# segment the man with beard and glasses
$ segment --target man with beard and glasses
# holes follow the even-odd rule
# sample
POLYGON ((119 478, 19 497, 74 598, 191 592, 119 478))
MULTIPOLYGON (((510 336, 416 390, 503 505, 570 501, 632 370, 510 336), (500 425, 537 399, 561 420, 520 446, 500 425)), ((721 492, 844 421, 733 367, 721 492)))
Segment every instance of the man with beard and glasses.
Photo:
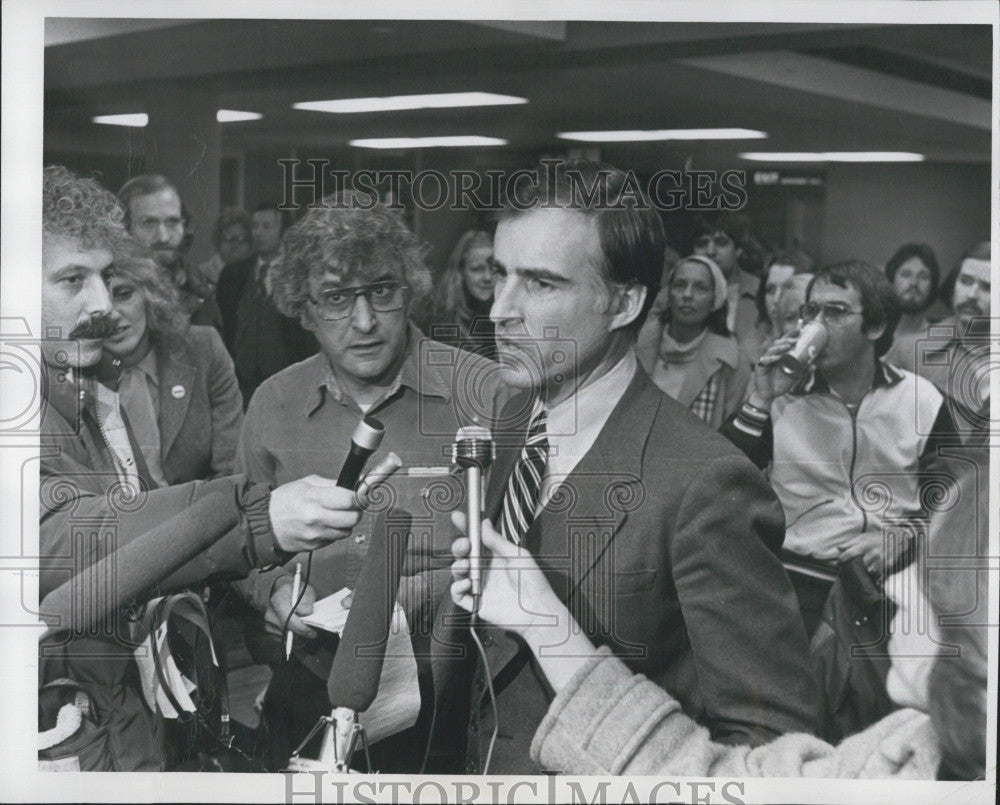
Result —
POLYGON ((918 344, 918 371, 941 389, 949 400, 953 418, 965 441, 986 434, 990 428, 990 381, 991 241, 982 241, 970 248, 942 286, 941 295, 950 305, 954 315, 931 327, 928 338, 918 344))
MULTIPOLYGON (((67 685, 87 695, 106 740, 99 769, 120 771, 161 770, 162 758, 152 712, 145 702, 141 657, 132 655, 146 635, 136 616, 150 599, 194 585, 246 576, 251 569, 285 562, 297 551, 310 550, 347 537, 362 515, 354 494, 336 486, 335 481, 312 475, 275 488, 236 475, 160 488, 153 480, 117 393, 117 366, 103 355, 104 343, 118 332, 121 321, 108 292, 117 259, 137 248, 125 229, 125 212, 115 197, 93 180, 81 178, 60 165, 45 168, 43 185, 42 324, 42 419, 40 431, 40 611, 52 626, 40 645, 40 685, 67 685), (148 583, 135 565, 115 565, 115 552, 130 546, 133 562, 150 552, 161 557, 184 550, 190 561, 150 567, 148 583), (70 581, 72 602, 84 604, 70 611, 48 595, 70 581), (128 571, 142 592, 125 597, 115 580, 128 571), (98 574, 93 566, 108 556, 111 578, 98 574), (169 540, 171 550, 165 552, 162 540, 169 540)), ((72 736, 51 738, 57 723, 48 723, 40 710, 40 727, 57 747, 72 736)), ((52 761, 61 769, 81 767, 81 755, 52 761)))
POLYGON ((885 265, 886 276, 892 284, 899 303, 901 315, 895 331, 893 342, 884 359, 889 363, 912 372, 916 371, 917 342, 927 337, 928 312, 935 300, 940 280, 940 270, 935 254, 928 244, 908 243, 901 246, 885 265))
POLYGON ((194 325, 209 325, 221 330, 222 320, 212 287, 204 282, 199 272, 186 264, 186 252, 190 243, 189 218, 176 188, 164 176, 156 174, 144 174, 127 181, 119 191, 118 196, 125 208, 128 230, 133 237, 152 252, 155 260, 165 269, 181 295, 182 306, 194 325))

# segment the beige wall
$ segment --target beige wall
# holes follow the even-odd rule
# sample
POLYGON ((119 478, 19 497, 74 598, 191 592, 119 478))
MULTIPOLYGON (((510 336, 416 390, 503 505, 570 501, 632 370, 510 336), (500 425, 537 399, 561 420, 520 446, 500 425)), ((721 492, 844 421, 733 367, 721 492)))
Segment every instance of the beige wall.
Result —
POLYGON ((903 242, 928 242, 935 252, 945 274, 973 241, 989 238, 990 212, 989 165, 856 165, 830 166, 827 173, 822 232, 821 261, 826 262, 855 257, 882 265, 903 242))

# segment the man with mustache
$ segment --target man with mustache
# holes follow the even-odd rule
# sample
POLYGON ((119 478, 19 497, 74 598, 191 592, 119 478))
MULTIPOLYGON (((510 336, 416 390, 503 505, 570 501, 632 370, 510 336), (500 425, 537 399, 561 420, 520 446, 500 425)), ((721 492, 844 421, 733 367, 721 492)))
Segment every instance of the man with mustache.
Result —
POLYGON ((115 196, 92 180, 78 177, 64 167, 46 167, 43 186, 42 343, 43 366, 40 483, 40 612, 47 613, 45 596, 72 578, 74 599, 87 602, 94 617, 46 641, 40 663, 41 685, 60 679, 74 680, 86 693, 106 728, 110 771, 160 770, 162 762, 152 715, 144 700, 132 650, 144 637, 130 619, 150 598, 198 584, 245 576, 252 568, 287 561, 294 553, 347 537, 362 515, 353 494, 335 486, 335 481, 312 475, 274 489, 234 476, 156 488, 115 390, 118 366, 102 354, 104 341, 117 332, 119 321, 108 289, 118 256, 135 250, 124 225, 124 211, 115 196), (87 568, 119 547, 145 538, 159 526, 180 546, 211 536, 211 546, 175 570, 150 579, 148 592, 137 600, 119 600, 113 579, 94 579, 87 568), (206 519, 190 515, 189 508, 210 497, 225 526, 206 536, 206 519), (105 612, 111 621, 100 624, 105 612))
MULTIPOLYGON (((666 236, 658 213, 619 169, 584 161, 561 164, 552 176, 540 167, 528 192, 509 200, 498 225, 494 241, 495 295, 491 311, 504 380, 518 391, 505 408, 495 435, 497 448, 484 511, 506 538, 536 558, 553 589, 591 638, 679 699, 684 710, 724 743, 757 745, 785 732, 814 729, 816 697, 807 666, 807 643, 790 584, 775 554, 784 538, 779 504, 760 473, 730 444, 655 386, 637 360, 634 343, 661 281, 666 236)), ((502 774, 539 773, 528 748, 553 696, 524 644, 502 625, 475 627, 486 656, 482 661, 461 613, 446 604, 436 616, 434 669, 435 723, 425 771, 502 774)), ((558 657, 566 635, 554 628, 548 653, 558 657)), ((525 616, 511 611, 511 624, 525 616)))
POLYGON ((927 338, 918 344, 918 371, 937 385, 950 401, 953 417, 965 440, 986 434, 991 427, 990 404, 990 345, 991 241, 984 241, 976 244, 968 250, 942 287, 941 294, 951 307, 953 315, 932 328, 927 338))
POLYGON ((940 279, 940 272, 936 257, 929 244, 907 243, 900 247, 885 264, 885 272, 897 296, 901 313, 900 321, 896 328, 892 345, 884 357, 887 362, 909 371, 916 371, 917 342, 927 337, 928 318, 927 314, 936 297, 940 279))
POLYGON ((126 211, 127 226, 131 235, 150 250, 157 262, 165 269, 180 293, 183 306, 193 324, 213 326, 221 330, 222 320, 212 287, 204 282, 200 274, 186 263, 186 253, 192 237, 189 227, 190 221, 177 190, 169 180, 159 174, 144 174, 127 181, 119 191, 118 196, 126 211))

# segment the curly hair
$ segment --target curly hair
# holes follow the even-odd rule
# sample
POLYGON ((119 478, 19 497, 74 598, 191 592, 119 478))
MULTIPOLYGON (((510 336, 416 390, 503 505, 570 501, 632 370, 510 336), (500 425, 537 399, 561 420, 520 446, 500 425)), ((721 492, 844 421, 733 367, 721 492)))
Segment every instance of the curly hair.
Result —
POLYGON ((75 241, 84 250, 89 251, 102 248, 115 252, 127 237, 124 209, 116 197, 94 179, 79 176, 63 166, 54 165, 45 167, 43 174, 43 233, 75 241))
POLYGON ((376 280, 385 268, 402 269, 403 280, 409 287, 409 300, 427 294, 431 286, 430 274, 425 263, 426 249, 397 212, 380 205, 367 209, 348 208, 334 197, 327 197, 318 205, 311 207, 304 217, 284 233, 282 255, 271 267, 273 299, 278 309, 286 315, 301 321, 309 294, 308 279, 332 270, 345 282, 368 282, 376 280))
POLYGON ((128 241, 119 249, 112 267, 112 277, 130 280, 144 296, 146 305, 147 327, 154 342, 169 343, 179 341, 190 327, 189 319, 182 307, 177 289, 160 266, 141 245, 133 241, 128 241))

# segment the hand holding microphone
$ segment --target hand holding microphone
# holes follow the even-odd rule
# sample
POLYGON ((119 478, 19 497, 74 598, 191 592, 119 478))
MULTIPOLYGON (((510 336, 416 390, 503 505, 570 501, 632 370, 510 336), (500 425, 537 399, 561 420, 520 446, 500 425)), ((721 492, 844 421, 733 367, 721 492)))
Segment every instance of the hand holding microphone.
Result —
POLYGON ((466 501, 466 521, 468 525, 468 537, 470 545, 470 564, 469 573, 472 601, 471 613, 478 614, 482 590, 481 573, 482 546, 481 521, 483 507, 482 502, 482 479, 485 471, 495 456, 495 449, 490 430, 480 426, 470 426, 459 428, 452 450, 452 462, 465 471, 466 501))
MULTIPOLYGON (((314 550, 328 544, 348 537, 361 518, 361 510, 367 503, 366 495, 355 495, 355 489, 366 461, 378 448, 384 435, 384 426, 375 418, 367 416, 360 421, 353 434, 349 452, 336 481, 314 474, 281 486, 271 492, 269 512, 273 532, 280 548, 288 552, 295 553, 314 550)), ((366 492, 388 478, 402 464, 394 453, 365 478, 366 492)))
POLYGON ((271 493, 269 511, 272 529, 279 547, 286 552, 295 553, 312 550, 348 537, 361 518, 361 508, 352 490, 345 489, 332 480, 316 475, 311 475, 278 487, 271 493))
MULTIPOLYGON (((552 640, 561 614, 565 608, 552 589, 532 555, 505 539, 496 530, 489 521, 484 519, 479 525, 486 557, 484 563, 486 568, 479 613, 483 621, 515 631, 527 640, 534 632, 552 640)), ((459 537, 452 545, 453 562, 451 568, 453 580, 450 591, 453 601, 467 611, 473 611, 471 543, 467 537, 459 537)), ((467 532, 467 516, 461 512, 452 512, 452 522, 460 531, 467 532)))

